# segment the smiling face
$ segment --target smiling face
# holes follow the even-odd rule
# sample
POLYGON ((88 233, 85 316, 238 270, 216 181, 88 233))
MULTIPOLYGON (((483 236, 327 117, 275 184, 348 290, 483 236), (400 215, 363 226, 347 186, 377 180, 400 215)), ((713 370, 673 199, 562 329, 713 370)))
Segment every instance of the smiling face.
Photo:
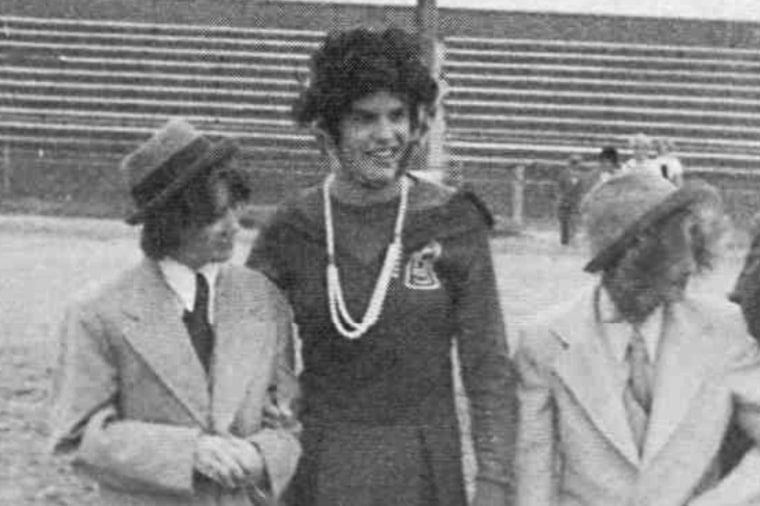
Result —
POLYGON ((386 91, 377 91, 353 102, 351 108, 341 119, 338 125, 338 143, 337 156, 340 163, 336 170, 336 176, 343 182, 362 190, 381 190, 393 185, 404 170, 403 164, 411 139, 411 123, 409 106, 398 97, 386 91))

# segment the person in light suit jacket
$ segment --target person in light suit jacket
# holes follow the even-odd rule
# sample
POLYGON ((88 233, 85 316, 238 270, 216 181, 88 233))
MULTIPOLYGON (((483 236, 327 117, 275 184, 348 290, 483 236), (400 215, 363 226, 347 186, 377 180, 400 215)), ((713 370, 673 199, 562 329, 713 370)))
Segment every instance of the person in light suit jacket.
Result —
POLYGON ((685 289, 691 276, 712 266, 722 214, 718 193, 705 183, 687 183, 680 188, 656 174, 636 173, 613 176, 593 189, 582 205, 593 257, 584 269, 601 275, 599 281, 566 304, 539 315, 521 331, 516 358, 520 375, 520 421, 517 462, 518 506, 683 506, 758 504, 760 486, 759 453, 753 452, 720 482, 720 448, 727 428, 734 418, 755 442, 760 440, 760 358, 756 342, 749 336, 737 309, 721 297, 694 296, 685 289))
POLYGON ((131 224, 142 224, 141 246, 146 258, 71 307, 62 326, 60 362, 54 384, 52 419, 52 443, 55 453, 70 455, 74 466, 97 481, 104 506, 244 506, 276 504, 295 469, 300 453, 298 426, 292 414, 296 391, 292 370, 290 309, 276 288, 261 273, 227 263, 233 253, 239 207, 251 193, 243 174, 229 163, 237 148, 228 138, 215 142, 178 117, 171 120, 121 163, 137 210, 126 219, 131 224))

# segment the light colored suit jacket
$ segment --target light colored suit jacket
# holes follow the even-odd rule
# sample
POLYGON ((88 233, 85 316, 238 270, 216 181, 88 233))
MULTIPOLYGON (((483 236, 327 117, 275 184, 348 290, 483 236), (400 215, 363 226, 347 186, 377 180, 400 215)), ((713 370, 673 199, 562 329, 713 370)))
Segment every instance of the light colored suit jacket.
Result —
MULTIPOLYGON (((606 349, 596 315, 596 289, 590 289, 574 301, 550 313, 541 315, 521 332, 516 358, 520 374, 520 425, 518 443, 518 506, 681 506, 689 503, 717 484, 717 455, 732 415, 740 415, 746 426, 757 432, 760 385, 758 345, 748 336, 739 312, 729 302, 690 298, 666 308, 656 368, 653 406, 643 452, 637 451, 622 399, 627 379, 606 349), (737 389, 745 393, 737 403, 737 389)), ((760 490, 760 472, 751 480, 738 480, 737 484, 760 490)), ((713 494, 718 500, 698 504, 723 504, 733 493, 713 494)), ((743 489, 742 494, 752 497, 752 490, 743 489)))
POLYGON ((154 261, 145 260, 90 297, 70 307, 61 330, 61 360, 55 382, 52 415, 52 443, 56 452, 73 454, 73 464, 99 482, 103 503, 112 506, 244 506, 275 501, 293 474, 301 452, 291 408, 297 387, 292 371, 291 322, 289 308, 273 285, 263 275, 242 267, 224 266, 217 279, 214 324, 216 341, 209 374, 203 369, 190 341, 172 292, 154 261), (259 448, 265 460, 270 497, 259 488, 227 492, 212 481, 193 473, 195 442, 201 432, 230 434, 248 439, 259 448))

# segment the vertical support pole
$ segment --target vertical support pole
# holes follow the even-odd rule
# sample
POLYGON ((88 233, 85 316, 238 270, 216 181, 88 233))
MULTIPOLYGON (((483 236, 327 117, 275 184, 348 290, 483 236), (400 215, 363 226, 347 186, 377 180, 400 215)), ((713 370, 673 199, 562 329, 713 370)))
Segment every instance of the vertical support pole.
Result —
POLYGON ((10 142, 6 141, 3 145, 3 178, 2 191, 4 195, 10 195, 12 191, 12 168, 11 151, 10 142))
MULTIPOLYGON (((438 15, 437 0, 417 0, 417 5, 415 13, 415 19, 418 33, 422 47, 424 61, 430 69, 433 77, 439 84, 443 93, 444 89, 441 78, 443 54, 443 46, 438 40, 438 30, 439 20, 438 15)), ((441 104, 436 104, 436 113, 430 120, 429 129, 424 140, 422 138, 423 153, 421 153, 420 168, 424 170, 428 168, 446 172, 444 150, 445 124, 444 126, 441 104)))
POLYGON ((423 52, 423 60, 433 69, 436 57, 436 46, 438 27, 438 19, 437 0, 417 0, 417 5, 415 15, 415 20, 423 52))
POLYGON ((518 165, 514 170, 512 181, 512 220, 518 227, 522 227, 524 224, 524 200, 525 178, 525 165, 518 165))

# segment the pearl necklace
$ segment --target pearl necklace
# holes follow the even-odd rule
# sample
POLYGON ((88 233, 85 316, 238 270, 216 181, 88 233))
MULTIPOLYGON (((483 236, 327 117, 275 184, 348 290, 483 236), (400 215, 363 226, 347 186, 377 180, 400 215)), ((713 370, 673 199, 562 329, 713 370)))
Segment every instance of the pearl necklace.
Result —
POLYGON ((331 174, 325 180, 323 187, 325 227, 328 259, 327 272, 327 284, 329 311, 333 324, 340 334, 351 340, 358 339, 368 331, 377 321, 381 314, 391 280, 399 276, 399 267, 402 251, 402 234, 408 199, 409 181, 405 176, 401 178, 401 196, 392 241, 388 247, 382 268, 377 280, 365 314, 361 321, 356 321, 350 314, 344 299, 339 273, 336 263, 332 209, 329 190, 335 176, 331 174))

